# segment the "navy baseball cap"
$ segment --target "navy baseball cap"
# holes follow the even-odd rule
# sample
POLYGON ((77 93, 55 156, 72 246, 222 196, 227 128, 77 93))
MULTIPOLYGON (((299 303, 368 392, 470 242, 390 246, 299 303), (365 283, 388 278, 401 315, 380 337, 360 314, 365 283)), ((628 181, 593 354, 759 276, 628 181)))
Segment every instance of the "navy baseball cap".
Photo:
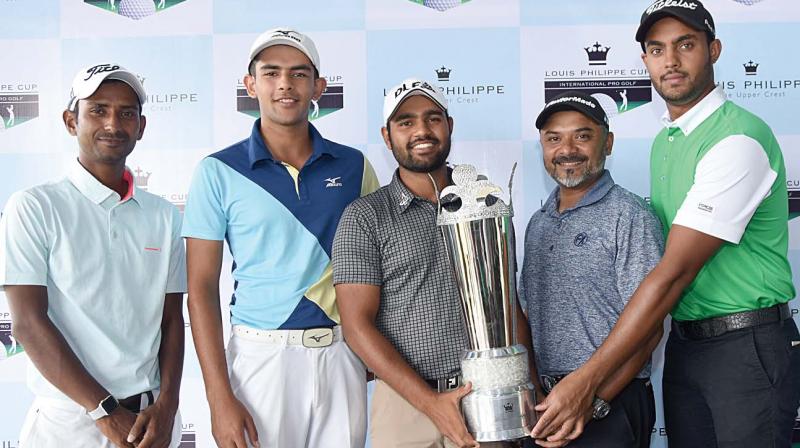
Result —
POLYGON ((536 128, 540 130, 551 116, 555 113, 563 111, 575 111, 579 112, 608 129, 609 125, 608 118, 606 113, 596 98, 582 92, 576 91, 567 91, 557 96, 547 103, 535 121, 536 128))
POLYGON ((715 27, 713 19, 710 13, 699 0, 657 0, 645 9, 640 19, 640 23, 635 36, 637 42, 640 42, 644 49, 644 41, 647 33, 654 23, 663 18, 668 17, 673 17, 679 20, 695 30, 706 32, 712 41, 715 37, 715 27))

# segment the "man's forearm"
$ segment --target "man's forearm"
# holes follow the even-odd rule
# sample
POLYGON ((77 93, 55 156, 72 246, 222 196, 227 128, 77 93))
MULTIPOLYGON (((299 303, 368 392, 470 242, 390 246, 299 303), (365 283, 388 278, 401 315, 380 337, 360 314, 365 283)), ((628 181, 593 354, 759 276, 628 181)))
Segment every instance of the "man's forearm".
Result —
POLYGON ((161 381, 159 401, 164 401, 172 408, 177 410, 178 406, 184 356, 185 340, 185 331, 182 307, 182 300, 183 294, 167 294, 165 302, 161 328, 161 344, 159 352, 159 364, 161 381))
POLYGON ((377 376, 416 408, 425 413, 425 406, 436 394, 421 377, 407 363, 395 348, 377 329, 374 324, 366 319, 362 319, 358 322, 349 323, 343 327, 347 343, 353 350, 377 376))
POLYGON ((641 346, 641 348, 618 369, 612 373, 610 377, 597 389, 596 395, 606 401, 610 401, 618 395, 631 381, 641 370, 650 358, 653 351, 660 341, 663 334, 662 328, 658 327, 653 333, 647 343, 641 346))
POLYGON ((68 397, 86 409, 91 410, 95 409, 102 400, 110 393, 92 377, 81 363, 60 332, 48 318, 43 319, 30 319, 25 323, 15 319, 14 324, 14 335, 18 342, 24 346, 27 354, 42 376, 68 397))
POLYGON ((595 389, 610 379, 612 375, 646 343, 653 332, 663 325, 663 320, 680 297, 683 290, 692 280, 680 281, 670 276, 659 275, 660 264, 645 279, 636 291, 624 309, 622 314, 606 340, 586 363, 580 369, 585 378, 595 389))
POLYGON ((197 353, 204 381, 207 397, 210 403, 214 402, 215 398, 233 394, 230 384, 225 356, 223 334, 218 287, 208 287, 194 289, 190 282, 188 305, 193 340, 197 353))
POLYGON ((595 388, 609 379, 613 373, 645 343, 653 332, 663 324, 663 319, 679 301, 684 289, 689 286, 706 262, 711 259, 725 241, 681 225, 673 225, 670 230, 664 255, 658 264, 647 276, 634 293, 607 339, 581 368, 581 378, 595 388))

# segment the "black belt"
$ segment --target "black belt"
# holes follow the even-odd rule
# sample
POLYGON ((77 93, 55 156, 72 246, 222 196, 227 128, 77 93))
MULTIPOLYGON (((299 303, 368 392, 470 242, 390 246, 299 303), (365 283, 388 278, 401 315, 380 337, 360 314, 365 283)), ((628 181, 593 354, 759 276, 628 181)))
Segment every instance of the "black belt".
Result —
POLYGON ((152 391, 147 391, 142 393, 138 394, 122 399, 118 400, 118 403, 124 408, 134 413, 138 413, 144 408, 153 404, 155 400, 154 395, 152 391), (143 396, 146 396, 147 403, 144 407, 142 404, 143 396))
POLYGON ((457 375, 448 378, 440 379, 426 379, 425 382, 438 392, 444 392, 458 388, 461 384, 461 375, 457 375))
POLYGON ((782 321, 789 318, 791 314, 788 304, 784 303, 771 307, 735 313, 706 319, 691 321, 672 321, 672 329, 685 339, 700 340, 720 336, 728 332, 782 321))
POLYGON ((540 375, 541 384, 545 394, 549 394, 551 390, 555 387, 555 385, 567 376, 569 374, 565 374, 561 375, 540 375))

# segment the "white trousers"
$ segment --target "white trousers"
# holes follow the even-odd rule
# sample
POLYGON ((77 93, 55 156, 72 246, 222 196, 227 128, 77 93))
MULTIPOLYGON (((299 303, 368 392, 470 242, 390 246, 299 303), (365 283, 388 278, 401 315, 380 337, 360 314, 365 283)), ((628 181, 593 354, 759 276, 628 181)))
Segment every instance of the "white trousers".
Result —
MULTIPOLYGON (((100 432, 92 418, 88 416, 85 409, 73 401, 48 398, 36 398, 28 412, 20 434, 20 448, 111 448, 115 446, 100 432)), ((181 438, 182 422, 179 410, 175 416, 170 447, 175 448, 179 446, 181 438)))
POLYGON ((226 353, 231 385, 236 396, 249 411, 255 422, 261 448, 363 448, 365 444, 367 419, 366 398, 366 367, 342 340, 321 348, 307 348, 303 346, 251 340, 232 334, 226 353))

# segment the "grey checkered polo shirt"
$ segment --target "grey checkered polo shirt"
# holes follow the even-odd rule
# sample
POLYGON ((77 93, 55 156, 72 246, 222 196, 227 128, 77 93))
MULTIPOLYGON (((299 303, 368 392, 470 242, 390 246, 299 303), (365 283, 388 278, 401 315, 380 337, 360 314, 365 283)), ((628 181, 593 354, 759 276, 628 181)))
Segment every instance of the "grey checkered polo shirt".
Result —
POLYGON ((456 284, 446 257, 443 241, 436 224, 436 204, 415 196, 404 186, 396 171, 390 184, 351 203, 343 213, 335 236, 332 253, 334 284, 348 283, 377 285, 381 287, 380 302, 375 324, 377 328, 393 345, 413 369, 426 379, 438 379, 450 377, 459 372, 461 355, 467 342, 456 284))

